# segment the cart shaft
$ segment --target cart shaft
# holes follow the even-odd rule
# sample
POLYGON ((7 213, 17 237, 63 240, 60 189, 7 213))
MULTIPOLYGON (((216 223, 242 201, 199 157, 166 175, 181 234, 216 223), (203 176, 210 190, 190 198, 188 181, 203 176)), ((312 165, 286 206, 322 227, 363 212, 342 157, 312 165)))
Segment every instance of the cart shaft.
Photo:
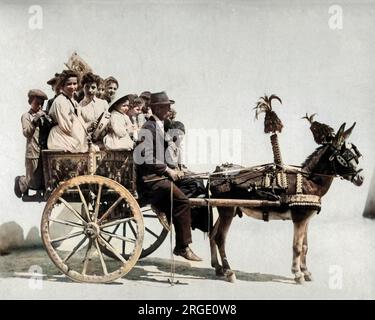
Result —
POLYGON ((243 207, 281 207, 281 201, 255 200, 230 199, 202 198, 189 198, 189 203, 190 202, 191 206, 206 206, 211 205, 209 206, 224 207, 234 207, 238 206, 243 207))

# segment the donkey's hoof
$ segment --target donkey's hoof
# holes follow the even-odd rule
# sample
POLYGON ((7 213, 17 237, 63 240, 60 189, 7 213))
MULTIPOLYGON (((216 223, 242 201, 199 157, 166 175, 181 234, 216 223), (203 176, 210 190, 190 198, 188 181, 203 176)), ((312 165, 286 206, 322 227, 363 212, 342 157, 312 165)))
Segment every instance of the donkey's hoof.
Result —
POLYGON ((225 274, 222 267, 217 267, 216 269, 215 267, 215 272, 216 276, 220 277, 224 277, 225 275, 225 274))
POLYGON ((295 278, 296 285, 297 284, 303 284, 305 282, 305 278, 303 274, 301 275, 297 275, 296 273, 295 278))
POLYGON ((228 270, 225 272, 225 276, 228 282, 234 283, 236 280, 236 276, 234 272, 230 270, 228 270))
POLYGON ((313 281, 313 280, 312 276, 310 272, 306 273, 304 273, 304 280, 309 282, 312 281, 313 281))

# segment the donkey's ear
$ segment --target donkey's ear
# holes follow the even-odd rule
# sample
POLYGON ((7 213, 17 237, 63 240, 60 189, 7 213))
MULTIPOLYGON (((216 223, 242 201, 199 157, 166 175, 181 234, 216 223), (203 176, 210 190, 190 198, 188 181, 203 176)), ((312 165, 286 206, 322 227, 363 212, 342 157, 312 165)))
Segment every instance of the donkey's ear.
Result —
POLYGON ((335 136, 335 137, 333 141, 334 146, 338 147, 344 140, 343 137, 344 132, 346 124, 347 123, 343 123, 340 127, 338 131, 335 136))
POLYGON ((356 124, 356 122, 354 122, 352 126, 347 130, 343 133, 343 139, 346 140, 351 134, 356 124))

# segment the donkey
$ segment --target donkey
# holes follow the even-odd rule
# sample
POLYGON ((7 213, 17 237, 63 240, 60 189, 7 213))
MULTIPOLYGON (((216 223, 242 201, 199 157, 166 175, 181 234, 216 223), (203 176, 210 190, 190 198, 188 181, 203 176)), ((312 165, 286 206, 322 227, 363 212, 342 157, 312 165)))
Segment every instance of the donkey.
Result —
MULTIPOLYGON (((352 132, 355 124, 345 132, 345 122, 338 131, 332 141, 317 148, 305 161, 301 167, 286 167, 282 169, 285 174, 287 182, 287 187, 278 192, 265 192, 254 187, 254 177, 246 180, 240 178, 250 173, 251 169, 242 169, 230 177, 231 181, 228 185, 228 175, 221 174, 212 176, 210 182, 210 190, 214 198, 229 198, 256 199, 260 197, 267 200, 278 199, 286 196, 296 194, 298 189, 301 194, 317 196, 319 200, 327 193, 335 176, 350 181, 357 186, 363 185, 363 177, 359 174, 363 169, 357 170, 358 159, 361 155, 356 146, 345 141, 352 132), (225 190, 213 187, 222 181, 224 176, 228 187, 225 190)), ((215 269, 217 275, 226 277, 228 281, 235 282, 235 273, 230 269, 225 250, 226 237, 233 218, 237 213, 242 216, 242 213, 257 219, 271 220, 280 219, 293 221, 294 225, 293 250, 292 272, 297 283, 301 283, 305 281, 312 281, 311 273, 307 270, 306 257, 308 247, 307 234, 309 219, 320 211, 320 207, 296 206, 286 204, 279 207, 260 207, 254 208, 234 207, 218 207, 219 216, 210 234, 211 264, 215 269), (219 264, 216 247, 218 248, 222 265, 219 264), (263 218, 267 212, 267 219, 263 218)))

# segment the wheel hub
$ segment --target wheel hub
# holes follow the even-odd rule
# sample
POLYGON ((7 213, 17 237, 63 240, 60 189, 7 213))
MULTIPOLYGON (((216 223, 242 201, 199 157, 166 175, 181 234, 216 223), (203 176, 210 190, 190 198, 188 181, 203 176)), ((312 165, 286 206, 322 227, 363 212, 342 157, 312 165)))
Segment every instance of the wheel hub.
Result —
POLYGON ((99 236, 100 232, 100 230, 99 225, 93 222, 91 222, 87 224, 84 230, 85 235, 93 239, 95 239, 99 236))

